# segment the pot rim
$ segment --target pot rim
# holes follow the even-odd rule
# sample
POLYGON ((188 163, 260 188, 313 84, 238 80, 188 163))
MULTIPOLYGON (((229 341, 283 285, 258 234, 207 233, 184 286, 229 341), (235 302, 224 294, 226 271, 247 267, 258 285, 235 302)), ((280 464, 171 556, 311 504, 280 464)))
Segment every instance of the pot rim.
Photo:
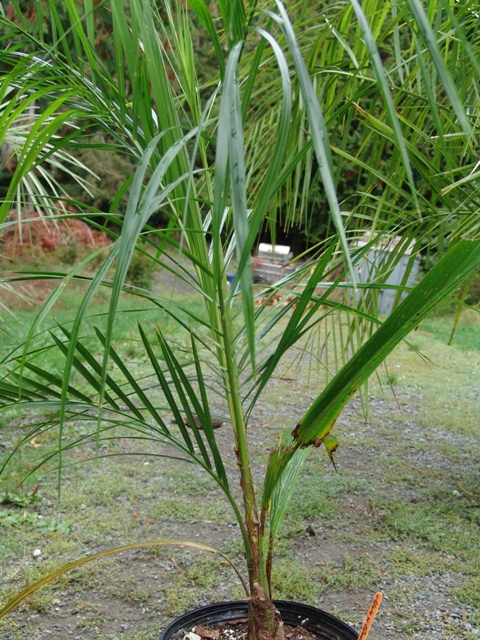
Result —
MULTIPOLYGON (((298 602, 281 600, 274 600, 274 604, 278 609, 285 624, 292 626, 300 625, 309 631, 319 636, 319 640, 358 640, 358 632, 349 625, 333 615, 318 608, 298 602)), ((197 608, 178 617, 171 622, 162 633, 159 640, 176 640, 176 635, 181 632, 185 634, 198 624, 205 624, 223 622, 248 615, 248 600, 243 600, 214 603, 197 608)))

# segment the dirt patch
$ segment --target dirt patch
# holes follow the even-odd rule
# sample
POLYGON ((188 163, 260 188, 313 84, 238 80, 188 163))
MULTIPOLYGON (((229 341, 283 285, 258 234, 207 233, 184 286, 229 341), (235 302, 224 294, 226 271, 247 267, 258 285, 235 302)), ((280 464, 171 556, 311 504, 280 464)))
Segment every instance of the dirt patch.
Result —
POLYGON ((58 214, 53 218, 45 218, 35 211, 22 213, 21 222, 18 221, 16 212, 10 212, 9 217, 11 225, 4 228, 0 235, 0 267, 2 271, 3 284, 0 292, 2 305, 7 308, 24 309, 36 308, 44 302, 58 283, 55 279, 34 279, 28 274, 24 279, 20 273, 9 273, 10 264, 21 265, 20 271, 28 272, 38 268, 38 262, 42 264, 41 271, 57 271, 61 264, 73 264, 83 252, 108 246, 111 241, 107 234, 95 229, 79 219, 69 217, 65 214, 75 214, 75 210, 68 203, 60 201, 56 205, 58 214))
POLYGON ((17 214, 13 212, 8 216, 13 225, 4 228, 0 237, 0 249, 3 256, 12 259, 30 262, 41 257, 46 253, 53 253, 70 244, 76 243, 83 246, 100 248, 109 244, 110 240, 107 234, 91 227, 80 219, 66 217, 66 214, 75 214, 75 209, 60 200, 57 204, 58 215, 53 218, 42 217, 37 211, 23 212, 21 221, 17 221, 17 214))

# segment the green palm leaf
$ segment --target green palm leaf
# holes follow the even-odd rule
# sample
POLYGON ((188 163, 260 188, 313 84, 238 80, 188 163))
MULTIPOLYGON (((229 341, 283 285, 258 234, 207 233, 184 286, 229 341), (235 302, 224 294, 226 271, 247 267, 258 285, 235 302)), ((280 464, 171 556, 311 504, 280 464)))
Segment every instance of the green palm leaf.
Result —
POLYGON ((331 431, 340 412, 350 399, 383 361, 398 343, 410 333, 438 302, 463 281, 471 271, 480 265, 480 240, 473 241, 461 240, 455 244, 376 331, 335 376, 322 392, 318 395, 292 432, 294 444, 274 451, 271 455, 266 475, 268 488, 264 495, 264 504, 268 504, 274 488, 295 452, 299 448, 320 446, 331 431))

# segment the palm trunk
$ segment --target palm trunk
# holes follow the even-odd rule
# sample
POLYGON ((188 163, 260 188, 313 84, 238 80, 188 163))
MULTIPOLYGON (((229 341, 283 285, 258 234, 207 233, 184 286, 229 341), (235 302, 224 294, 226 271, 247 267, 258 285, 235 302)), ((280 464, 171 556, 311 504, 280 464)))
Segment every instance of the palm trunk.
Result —
POLYGON ((271 599, 267 594, 264 588, 256 581, 252 587, 252 594, 249 606, 248 640, 283 640, 284 636, 283 631, 283 622, 271 599))

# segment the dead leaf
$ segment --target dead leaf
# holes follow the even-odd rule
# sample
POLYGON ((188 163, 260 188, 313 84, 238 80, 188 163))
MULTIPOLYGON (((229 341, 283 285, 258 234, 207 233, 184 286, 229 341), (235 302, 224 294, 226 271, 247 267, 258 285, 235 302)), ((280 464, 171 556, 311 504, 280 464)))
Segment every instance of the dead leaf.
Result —
POLYGON ((200 636, 209 640, 218 640, 220 637, 220 630, 218 629, 209 628, 200 626, 196 626, 194 630, 196 634, 200 636))
POLYGON ((243 624, 248 622, 248 618, 236 618, 238 619, 229 620, 228 624, 230 625, 243 624))

